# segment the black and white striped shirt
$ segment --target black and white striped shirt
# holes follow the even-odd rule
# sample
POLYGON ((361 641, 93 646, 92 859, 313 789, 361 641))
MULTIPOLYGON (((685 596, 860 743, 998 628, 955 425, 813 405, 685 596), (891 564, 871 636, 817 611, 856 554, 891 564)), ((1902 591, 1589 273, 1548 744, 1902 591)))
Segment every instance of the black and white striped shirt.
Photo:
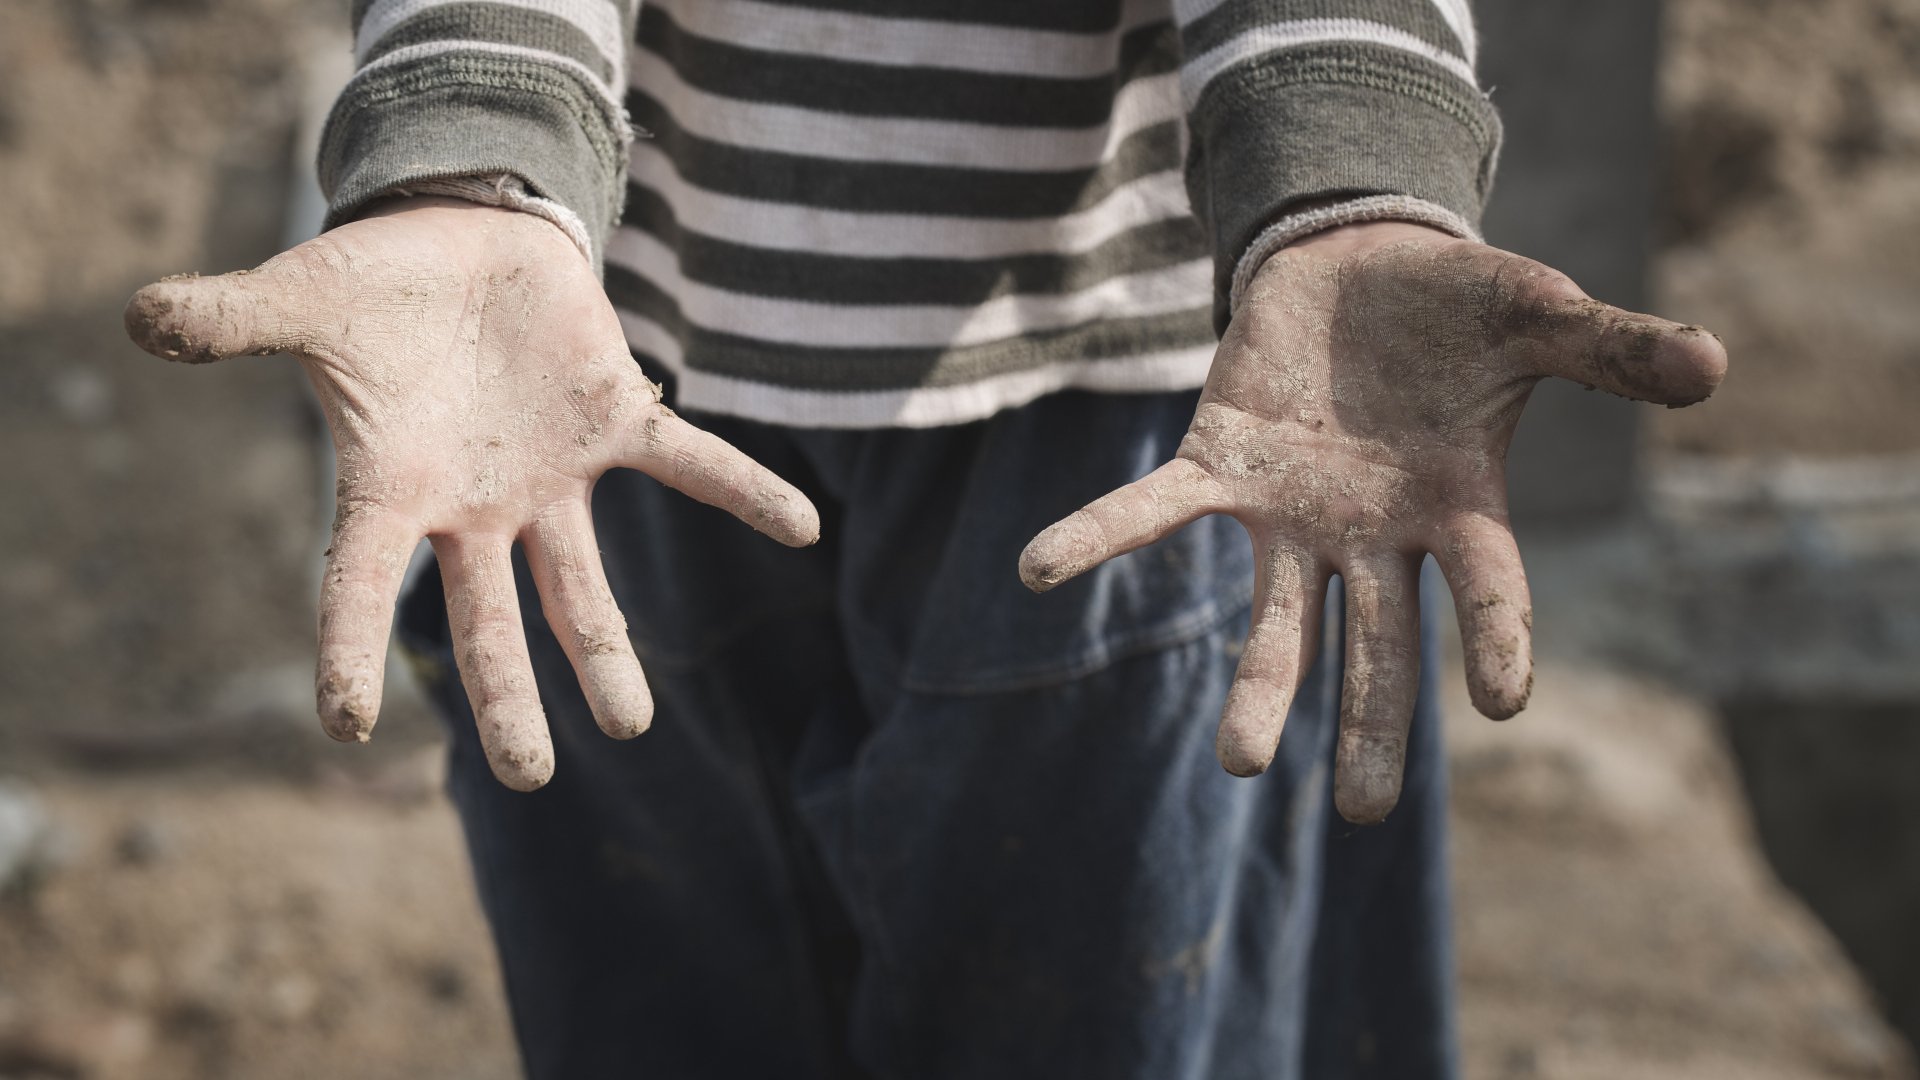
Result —
POLYGON ((653 0, 635 15, 630 0, 359 0, 354 9, 361 69, 335 108, 320 162, 338 220, 380 192, 442 178, 503 173, 518 177, 559 218, 578 218, 641 362, 674 372, 684 405, 801 426, 916 426, 969 421, 1058 389, 1163 390, 1200 386, 1231 305, 1236 270, 1294 233, 1303 203, 1320 209, 1313 221, 1392 215, 1470 234, 1491 177, 1499 124, 1473 80, 1474 32, 1465 0, 653 0), (628 139, 620 105, 645 135, 628 139))

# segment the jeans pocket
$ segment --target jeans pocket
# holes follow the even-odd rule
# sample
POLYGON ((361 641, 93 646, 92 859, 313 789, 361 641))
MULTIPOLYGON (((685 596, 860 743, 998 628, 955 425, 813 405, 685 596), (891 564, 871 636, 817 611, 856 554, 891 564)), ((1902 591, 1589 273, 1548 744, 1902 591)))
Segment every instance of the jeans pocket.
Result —
POLYGON ((905 690, 947 694, 995 693, 1041 687, 1078 679, 1132 656, 1177 647, 1245 617, 1251 601, 1253 566, 1247 535, 1232 518, 1215 517, 1198 522, 1148 548, 1123 556, 1043 595, 1032 595, 1015 581, 984 588, 958 580, 944 583, 928 604, 935 617, 924 620, 902 680, 905 690))
POLYGON ((1175 455, 1195 408, 1193 393, 1122 395, 1064 393, 995 417, 977 445, 945 535, 940 568, 932 575, 901 669, 904 689, 930 693, 991 693, 1044 686, 1076 679, 1127 657, 1185 643, 1245 614, 1250 601, 1253 575, 1252 547, 1243 528, 1228 516, 1211 516, 1039 596, 1028 591, 1016 577, 1020 551, 1038 532, 1086 503, 1151 471, 1175 455))

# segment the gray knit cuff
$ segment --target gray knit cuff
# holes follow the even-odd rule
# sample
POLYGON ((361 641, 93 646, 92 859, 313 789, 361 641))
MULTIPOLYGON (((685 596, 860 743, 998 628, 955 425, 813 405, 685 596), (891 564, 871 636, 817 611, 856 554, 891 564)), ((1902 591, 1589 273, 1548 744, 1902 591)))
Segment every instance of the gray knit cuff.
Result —
POLYGON ((1426 225, 1466 240, 1480 241, 1481 237, 1475 225, 1463 216, 1445 207, 1420 199, 1397 195, 1385 195, 1358 199, 1284 216, 1257 235, 1237 263, 1232 276, 1229 297, 1230 313, 1237 312, 1240 299, 1265 260, 1281 249, 1316 233, 1339 226, 1366 222, 1395 221, 1426 225))
POLYGON ((1189 156, 1188 187, 1195 211, 1209 232, 1215 256, 1215 329, 1223 333, 1230 317, 1235 278, 1255 242, 1269 228, 1294 216, 1289 208, 1310 204, 1346 205, 1385 196, 1404 197, 1403 207, 1430 206, 1438 210, 1419 219, 1462 235, 1472 235, 1490 186, 1500 137, 1499 121, 1485 96, 1447 67, 1425 58, 1367 43, 1345 42, 1285 52, 1235 68, 1210 83, 1194 107, 1190 123, 1197 152, 1189 156))
POLYGON ((525 212, 549 221, 562 231, 590 263, 594 260, 593 240, 587 228, 573 212, 561 203, 533 195, 519 177, 509 174, 498 174, 491 176, 430 179, 391 189, 384 196, 446 196, 480 204, 525 212))
POLYGON ((616 223, 624 195, 625 158, 632 132, 617 102, 563 68, 538 61, 483 53, 443 54, 364 71, 342 92, 323 133, 318 162, 322 190, 329 198, 328 228, 348 220, 369 202, 396 189, 421 190, 425 184, 508 175, 519 178, 529 196, 558 204, 583 226, 591 260, 598 266, 604 239, 616 223))

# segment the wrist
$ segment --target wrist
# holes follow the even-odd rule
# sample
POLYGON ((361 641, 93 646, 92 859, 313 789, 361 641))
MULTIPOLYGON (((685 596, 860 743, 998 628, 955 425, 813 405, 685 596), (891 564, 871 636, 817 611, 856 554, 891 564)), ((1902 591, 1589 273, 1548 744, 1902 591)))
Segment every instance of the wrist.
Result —
POLYGON ((1358 222, 1333 226, 1313 233, 1289 244, 1280 250, 1309 251, 1319 256, 1336 259, 1366 249, 1413 240, 1445 242, 1460 239, 1457 235, 1425 224, 1395 220, 1358 222))
POLYGON ((1344 254, 1373 243, 1421 236, 1479 241, 1480 236, 1471 222, 1443 206, 1421 199, 1396 194, 1349 199, 1327 199, 1298 202, 1253 238, 1235 268, 1229 297, 1230 309, 1237 309, 1240 300, 1263 265, 1280 250, 1313 245, 1325 254, 1344 254))
POLYGON ((407 238, 399 249, 425 257, 450 260, 455 269, 465 273, 504 256, 519 265, 540 267, 543 275, 591 272, 591 264, 581 266, 579 248, 559 228, 535 215, 450 196, 416 194, 386 196, 363 205, 341 228, 369 227, 398 230, 393 235, 407 238))
POLYGON ((410 204, 427 205, 462 205, 492 208, 529 215, 547 222, 565 236, 570 244, 591 264, 594 260, 592 242, 584 223, 563 204, 533 194, 519 177, 512 174, 498 174, 488 176, 436 178, 389 188, 366 205, 356 218, 373 217, 410 204))

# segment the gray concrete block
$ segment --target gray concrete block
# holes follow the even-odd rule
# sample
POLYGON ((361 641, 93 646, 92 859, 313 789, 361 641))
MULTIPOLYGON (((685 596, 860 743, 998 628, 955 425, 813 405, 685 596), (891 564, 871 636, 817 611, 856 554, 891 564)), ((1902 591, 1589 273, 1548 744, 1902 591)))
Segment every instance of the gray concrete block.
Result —
MULTIPOLYGON (((1506 127, 1506 144, 1485 227, 1490 242, 1547 263, 1569 274, 1594 296, 1623 307, 1644 306, 1656 190, 1657 132, 1655 101, 1659 7, 1657 0, 1613 0, 1602 5, 1575 0, 1477 0, 1483 84, 1491 87, 1506 127)), ((1515 518, 1520 527, 1581 525, 1625 514, 1634 502, 1638 407, 1552 379, 1540 385, 1516 435, 1508 466, 1515 518)))

